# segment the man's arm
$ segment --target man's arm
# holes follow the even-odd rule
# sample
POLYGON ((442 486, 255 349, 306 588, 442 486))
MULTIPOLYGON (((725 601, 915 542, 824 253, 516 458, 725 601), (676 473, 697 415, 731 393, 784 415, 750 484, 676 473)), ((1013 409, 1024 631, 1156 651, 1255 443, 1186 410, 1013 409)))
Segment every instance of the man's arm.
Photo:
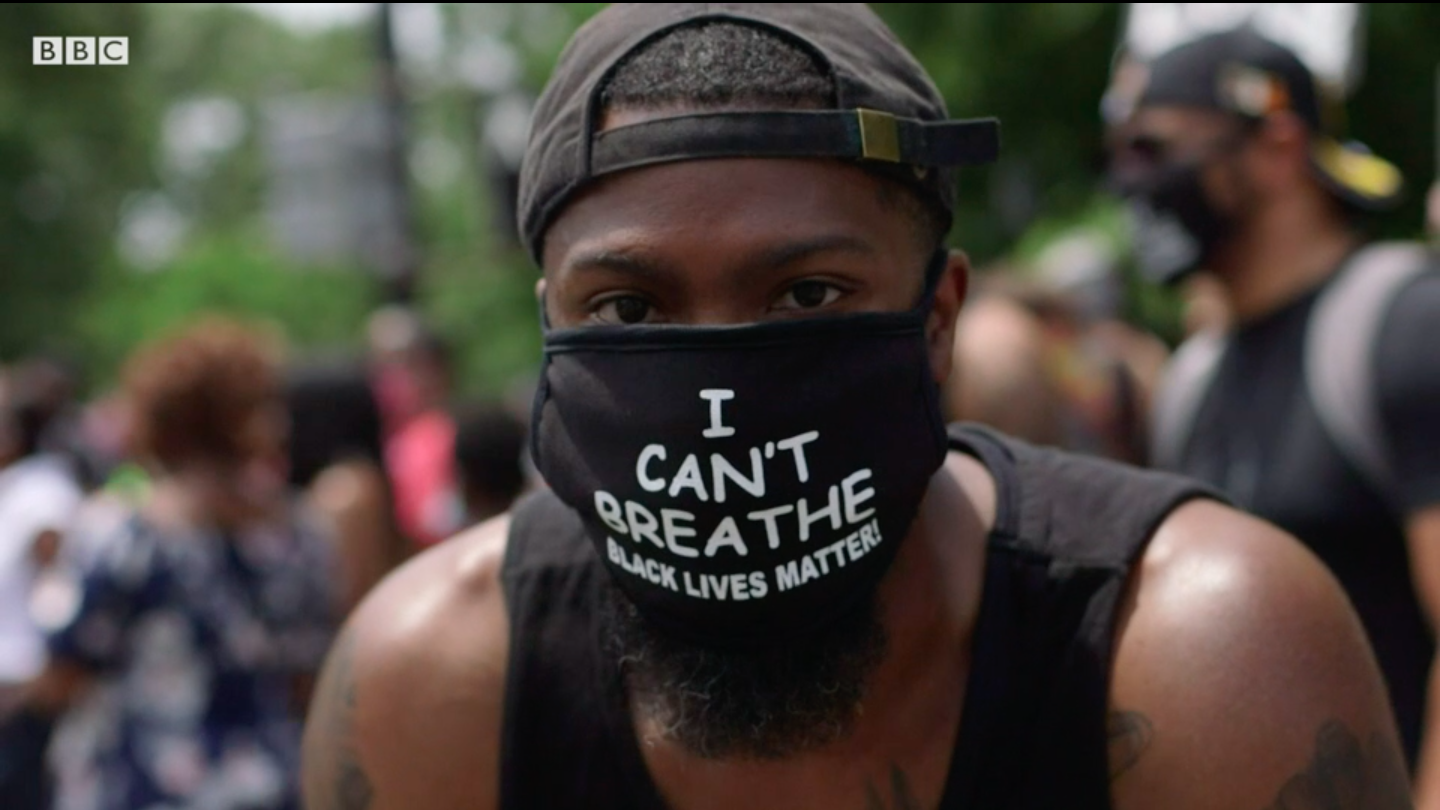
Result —
POLYGON ((368 810, 372 805, 374 793, 370 780, 359 760, 355 722, 357 694, 354 666, 355 632, 349 628, 338 640, 323 670, 315 692, 305 730, 303 788, 306 807, 316 810, 368 810))
POLYGON ((1410 786, 1382 678, 1358 619, 1338 583, 1309 552, 1276 528, 1218 504, 1200 501, 1180 509, 1158 533, 1130 587, 1117 647, 1110 728, 1112 790, 1117 810, 1163 807, 1172 810, 1399 810, 1412 807, 1410 786))
POLYGON ((509 631, 498 577, 509 520, 501 517, 424 553, 386 579, 357 610, 328 657, 307 718, 302 759, 304 800, 307 810, 483 810, 497 806, 499 743, 509 631))

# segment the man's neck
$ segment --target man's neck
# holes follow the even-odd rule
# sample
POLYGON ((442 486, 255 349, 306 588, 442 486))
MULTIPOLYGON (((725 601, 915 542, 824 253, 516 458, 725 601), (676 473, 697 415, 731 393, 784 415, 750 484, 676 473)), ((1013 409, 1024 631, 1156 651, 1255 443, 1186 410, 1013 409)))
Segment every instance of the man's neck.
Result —
POLYGON ((1254 321, 1280 309, 1316 287, 1332 274, 1357 245, 1358 237, 1335 218, 1311 208, 1297 208, 1272 213, 1245 238, 1236 242, 1215 263, 1214 272, 1223 282, 1234 323, 1242 325, 1254 321))
POLYGON ((878 678, 876 698, 882 698, 885 675, 894 674, 896 688, 908 692, 908 667, 934 661, 939 648, 968 649, 979 607, 987 536, 994 522, 994 480, 981 464, 968 456, 953 453, 934 477, 909 535, 881 587, 883 618, 891 643, 891 653, 878 678))
POLYGON ((952 452, 946 464, 935 474, 915 520, 881 586, 878 601, 887 639, 887 650, 868 687, 861 716, 851 734, 817 753, 819 758, 853 761, 869 752, 919 743, 930 736, 923 729, 924 725, 947 726, 940 734, 948 740, 955 720, 946 725, 942 706, 953 704, 957 713, 970 667, 970 650, 979 611, 988 533, 994 521, 994 480, 977 460, 952 452), (897 730, 907 739, 897 741, 897 730))
POLYGON ((917 795, 940 796, 959 731, 971 664, 971 649, 981 601, 987 542, 995 508, 994 481, 979 461, 954 453, 933 479, 915 521, 882 585, 879 594, 887 640, 887 654, 872 678, 855 727, 847 736, 815 751, 778 761, 699 760, 664 742, 643 747, 648 769, 663 793, 684 798, 705 795, 706 801, 677 801, 676 807, 754 806, 755 796, 767 796, 768 806, 790 806, 833 793, 861 774, 899 769, 917 795))
MULTIPOLYGON (((988 497, 988 489, 976 494, 975 481, 989 482, 989 474, 975 460, 954 454, 933 478, 914 523, 880 589, 879 602, 887 637, 887 652, 867 691, 863 714, 852 736, 837 745, 837 755, 854 756, 854 749, 871 750, 893 744, 895 728, 918 729, 926 718, 937 721, 944 715, 939 706, 962 697, 970 661, 970 648, 980 603, 990 506, 974 502, 988 497), (913 712, 916 716, 896 724, 895 719, 913 712)), ((929 735, 917 734, 915 742, 929 735)))

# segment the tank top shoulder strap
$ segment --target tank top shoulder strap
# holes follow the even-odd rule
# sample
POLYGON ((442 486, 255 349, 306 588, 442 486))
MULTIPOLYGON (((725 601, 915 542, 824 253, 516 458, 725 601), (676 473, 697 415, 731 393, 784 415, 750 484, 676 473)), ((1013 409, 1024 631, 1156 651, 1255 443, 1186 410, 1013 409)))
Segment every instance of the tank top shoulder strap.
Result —
POLYGON ((546 489, 531 494, 520 500, 511 510, 510 538, 502 567, 502 580, 510 581, 541 570, 586 567, 593 559, 593 552, 584 539, 583 528, 578 515, 546 489))
POLYGON ((1106 808, 1110 806, 1106 731, 1112 651, 1119 609, 1130 572, 1153 534, 1173 510, 1190 499, 1216 496, 1190 480, 1036 447, 976 425, 956 425, 948 430, 951 448, 979 459, 995 479, 998 504, 987 550, 986 570, 963 717, 942 808, 1003 807, 1025 810, 1058 807, 1106 808))
POLYGON ((1198 498, 1225 501, 1224 496, 1194 479, 1174 474, 1145 470, 1109 460, 1038 447, 976 424, 951 425, 948 432, 951 448, 979 458, 995 479, 999 500, 992 542, 1026 553, 1036 554, 1075 565, 1098 567, 1128 567, 1142 551, 1159 526, 1178 506, 1198 498))
POLYGON ((514 510, 501 577, 510 623, 511 639, 507 669, 500 767, 500 809, 509 810, 549 807, 629 808, 663 810, 644 775, 644 764, 629 727, 619 672, 603 653, 601 625, 608 576, 586 537, 578 516, 547 490, 523 500, 514 510))

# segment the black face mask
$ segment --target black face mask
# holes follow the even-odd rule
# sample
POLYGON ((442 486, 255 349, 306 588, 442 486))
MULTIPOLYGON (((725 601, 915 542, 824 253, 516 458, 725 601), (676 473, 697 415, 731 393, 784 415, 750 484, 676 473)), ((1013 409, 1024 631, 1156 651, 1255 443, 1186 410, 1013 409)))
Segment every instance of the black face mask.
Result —
POLYGON ((945 257, 942 251, 931 265, 921 302, 911 312, 856 314, 734 326, 599 326, 545 331, 545 364, 533 414, 533 449, 538 469, 557 496, 580 514, 596 550, 627 597, 659 629, 697 643, 716 646, 752 646, 785 642, 827 625, 872 593, 908 532, 932 476, 946 457, 946 437, 924 329, 945 257))
POLYGON ((1154 283, 1171 284, 1182 280, 1203 266, 1236 229, 1237 219, 1218 210, 1210 201, 1204 190, 1201 179, 1204 163, 1191 163, 1158 169, 1143 181, 1127 184, 1117 190, 1126 197, 1139 269, 1146 278, 1154 283))

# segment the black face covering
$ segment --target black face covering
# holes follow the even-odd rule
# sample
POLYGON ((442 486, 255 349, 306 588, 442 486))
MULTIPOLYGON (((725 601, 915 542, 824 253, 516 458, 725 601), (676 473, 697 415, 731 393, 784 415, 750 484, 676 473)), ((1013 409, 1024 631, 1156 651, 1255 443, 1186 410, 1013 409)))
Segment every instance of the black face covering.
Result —
POLYGON ((858 314, 733 326, 601 326, 546 331, 544 369, 534 411, 533 442, 537 467, 558 497, 580 513, 596 549, 621 589, 646 618, 667 632, 704 645, 735 646, 783 643, 829 623, 869 595, 888 568, 946 451, 945 430, 924 331, 945 256, 940 252, 930 268, 922 301, 911 312, 858 314))
POLYGON ((1158 169, 1143 181, 1128 184, 1118 190, 1127 198, 1139 268, 1146 278, 1156 283, 1168 284, 1178 282, 1203 266, 1219 246, 1235 232, 1236 220, 1215 208, 1205 193, 1201 180, 1204 163, 1191 163, 1158 169))

